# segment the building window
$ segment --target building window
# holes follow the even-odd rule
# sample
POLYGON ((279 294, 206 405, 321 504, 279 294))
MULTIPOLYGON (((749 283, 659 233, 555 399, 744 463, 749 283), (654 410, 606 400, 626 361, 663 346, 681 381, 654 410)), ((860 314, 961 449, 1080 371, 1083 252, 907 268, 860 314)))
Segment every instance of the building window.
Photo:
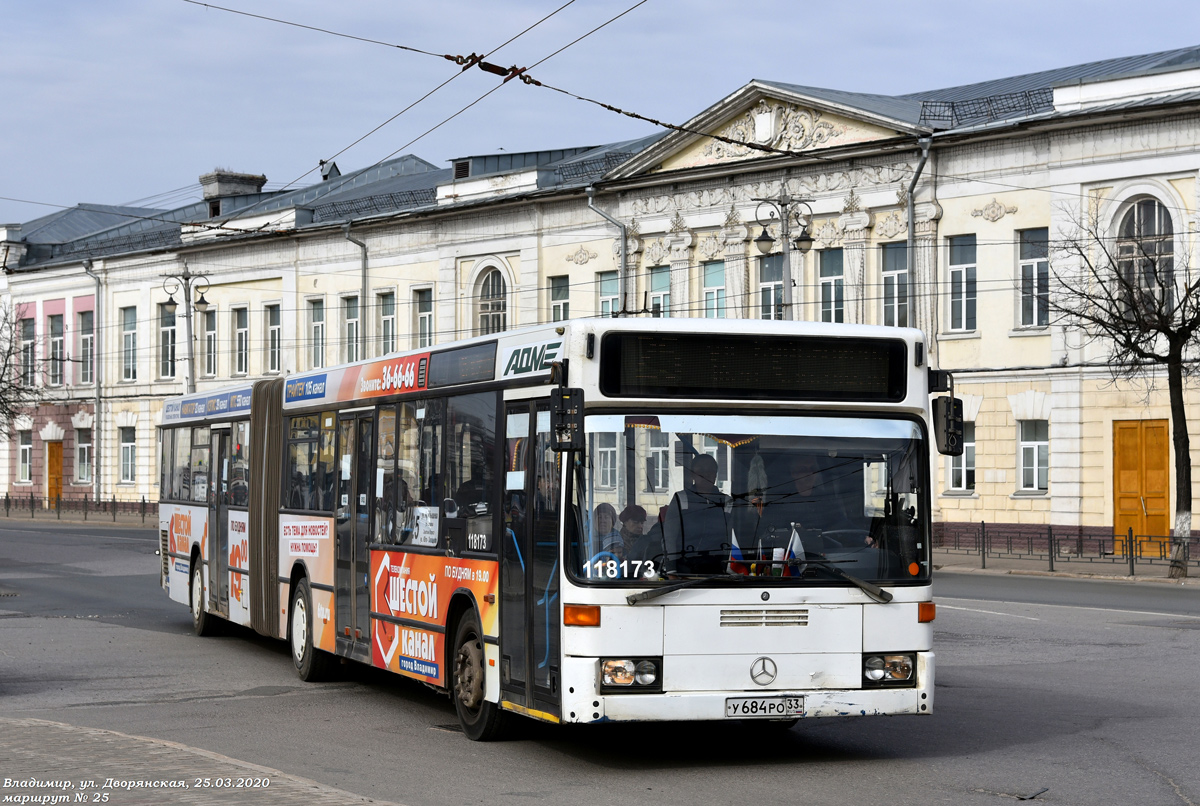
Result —
POLYGON ((360 324, 359 311, 359 300, 357 296, 342 298, 343 330, 343 361, 347 363, 358 361, 360 357, 359 345, 360 324))
POLYGON ((1048 325, 1049 308, 1048 227, 1021 231, 1019 235, 1019 262, 1021 297, 1021 327, 1039 327, 1048 325))
POLYGON ((564 276, 549 277, 552 321, 564 321, 569 319, 569 276, 564 276))
POLYGON ((617 433, 613 432, 601 432, 597 434, 596 454, 597 470, 597 487, 608 489, 615 489, 617 485, 618 471, 617 433))
POLYGON ((421 348, 433 346, 433 304, 432 289, 423 289, 414 291, 414 300, 416 347, 421 348))
POLYGON ((266 364, 268 372, 276 373, 280 371, 281 365, 281 336, 280 305, 267 305, 265 309, 265 317, 267 325, 266 352, 266 364))
POLYGON ((619 276, 616 270, 597 273, 598 295, 599 304, 598 312, 601 317, 612 317, 619 313, 621 309, 620 301, 619 276))
POLYGON ((908 288, 907 243, 890 243, 882 245, 883 298, 883 322, 885 326, 908 327, 908 288))
POLYGON ((725 264, 723 260, 702 263, 704 306, 704 318, 725 318, 726 312, 725 264))
POLYGON ((75 436, 76 455, 75 460, 75 481, 80 482, 90 482, 92 478, 92 429, 76 429, 75 436))
POLYGON ((64 318, 62 314, 48 316, 48 327, 50 339, 49 350, 49 364, 48 383, 52 386, 61 386, 64 381, 64 318))
POLYGON ((649 268, 650 308, 652 315, 657 318, 670 318, 670 269, 666 266, 658 266, 649 268))
POLYGON ((20 319, 21 350, 20 367, 20 377, 22 385, 31 386, 35 385, 36 334, 35 321, 31 318, 20 319))
POLYGON ((319 368, 325 366, 325 314, 323 300, 310 300, 309 305, 310 343, 310 368, 319 368))
POLYGON ((1172 306, 1174 281, 1173 270, 1173 222, 1167 209, 1155 199, 1143 199, 1136 202, 1125 216, 1120 227, 1117 245, 1118 268, 1127 286, 1126 295, 1138 295, 1139 307, 1150 309, 1168 309, 1172 306))
POLYGON ((176 340, 176 318, 174 308, 165 304, 159 304, 160 335, 159 346, 159 356, 160 364, 159 378, 175 378, 176 340))
POLYGON ((964 448, 962 456, 950 456, 950 473, 949 488, 953 490, 966 491, 973 491, 975 487, 975 424, 971 422, 963 422, 963 436, 964 448))
POLYGON ((249 335, 248 308, 237 308, 232 311, 234 335, 234 374, 241 375, 247 374, 249 370, 249 335))
POLYGON ((32 483, 32 431, 20 431, 19 436, 18 477, 18 482, 23 483, 32 483))
POLYGON ((479 284, 479 330, 477 335, 485 335, 502 332, 507 329, 507 287, 503 276, 498 269, 492 269, 484 275, 479 284))
POLYGON ((94 315, 92 311, 85 311, 78 314, 79 347, 79 383, 89 384, 94 382, 94 315))
POLYGON ((844 323, 844 254, 841 248, 824 250, 819 253, 819 266, 821 301, 821 322, 844 323))
POLYGON ((136 461, 137 457, 136 446, 136 432, 134 427, 121 427, 119 431, 120 443, 120 482, 127 483, 136 481, 136 461))
POLYGON ((770 320, 780 320, 784 319, 783 302, 783 287, 784 275, 782 254, 772 254, 759 258, 759 282, 760 318, 770 320))
POLYGON ((389 292, 378 295, 379 320, 378 324, 379 344, 379 355, 386 355, 396 351, 396 300, 395 293, 389 292))
POLYGON ((202 324, 204 332, 204 375, 211 377, 218 374, 218 349, 217 312, 213 310, 208 310, 202 313, 202 324))
POLYGON ((1048 422, 1044 420, 1019 421, 1020 441, 1019 445, 1020 459, 1021 490, 1046 491, 1048 487, 1048 459, 1049 453, 1048 422))
POLYGON ((649 491, 669 489, 670 484, 670 470, 671 466, 670 447, 670 433, 659 430, 648 430, 648 453, 647 470, 649 491))
POLYGON ((976 327, 976 235, 971 235, 950 237, 949 242, 950 259, 949 264, 950 288, 950 329, 956 331, 974 331, 976 327))
POLYGON ((122 346, 122 381, 135 381, 137 377, 137 311, 136 307, 121 308, 122 346))

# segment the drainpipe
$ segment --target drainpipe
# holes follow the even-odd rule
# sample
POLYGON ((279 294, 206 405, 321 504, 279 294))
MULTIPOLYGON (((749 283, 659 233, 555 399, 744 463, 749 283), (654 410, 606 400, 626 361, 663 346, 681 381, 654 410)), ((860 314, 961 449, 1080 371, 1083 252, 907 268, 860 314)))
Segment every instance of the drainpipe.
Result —
POLYGON ((350 234, 351 223, 347 223, 342 227, 346 239, 360 248, 361 252, 361 290, 359 302, 359 356, 360 360, 367 357, 367 349, 365 313, 367 309, 366 303, 368 298, 368 254, 367 245, 350 234))
POLYGON ((621 290, 621 300, 620 315, 626 315, 628 308, 627 302, 628 296, 626 262, 626 254, 627 232, 626 226, 612 216, 595 206, 594 201, 595 188, 589 185, 586 189, 588 200, 588 207, 619 229, 620 233, 619 248, 619 286, 621 290))
MULTIPOLYGON (((920 159, 907 190, 907 260, 915 264, 915 250, 915 204, 914 195, 916 186, 927 160, 931 144, 931 137, 926 136, 918 139, 917 144, 921 147, 922 151, 920 159)), ((936 328, 930 322, 930 339, 936 339, 936 328)), ((908 270, 913 271, 916 266, 910 265, 908 270)), ((936 283, 929 285, 930 288, 936 289, 936 283)), ((933 350, 927 349, 927 353, 931 354, 933 350)), ((936 318, 936 302, 935 304, 935 314, 936 318)))
POLYGON ((93 271, 93 262, 90 258, 83 261, 84 272, 94 280, 96 289, 93 310, 93 346, 92 350, 93 378, 95 386, 94 417, 92 441, 93 484, 95 500, 100 500, 102 492, 100 486, 100 452, 101 438, 102 368, 104 364, 100 361, 103 329, 101 329, 102 297, 102 284, 100 276, 93 271))

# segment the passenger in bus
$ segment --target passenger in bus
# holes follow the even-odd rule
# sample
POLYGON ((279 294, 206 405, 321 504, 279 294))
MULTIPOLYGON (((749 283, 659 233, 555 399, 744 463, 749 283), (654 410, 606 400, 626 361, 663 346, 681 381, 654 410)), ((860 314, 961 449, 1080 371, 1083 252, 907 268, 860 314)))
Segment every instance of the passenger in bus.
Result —
MULTIPOLYGON (((846 463, 830 462, 811 454, 794 454, 787 463, 786 479, 772 486, 786 491, 766 498, 755 541, 766 549, 787 548, 794 529, 807 553, 823 553, 843 547, 839 541, 827 533, 851 530, 854 526, 847 516, 849 505, 844 499, 847 476, 846 463)), ((861 480, 856 486, 861 491, 861 480)))
POLYGON ((619 515, 619 519, 621 523, 620 533, 621 543, 613 550, 619 560, 628 560, 643 559, 640 554, 644 547, 645 527, 647 516, 646 510, 638 505, 632 504, 625 507, 619 515))
POLYGON ((458 509, 458 517, 469 517, 486 514, 487 510, 487 485, 484 463, 481 457, 472 461, 471 472, 471 477, 461 484, 455 493, 454 500, 458 509))
POLYGON ((615 508, 610 503, 602 503, 597 505, 594 512, 592 544, 594 548, 592 555, 602 552, 611 552, 615 554, 619 551, 622 545, 621 534, 616 527, 617 515, 615 508))
POLYGON ((663 526, 667 570, 682 573, 716 574, 724 572, 728 563, 732 538, 731 499, 717 488, 718 462, 706 453, 692 459, 688 487, 673 496, 663 526))

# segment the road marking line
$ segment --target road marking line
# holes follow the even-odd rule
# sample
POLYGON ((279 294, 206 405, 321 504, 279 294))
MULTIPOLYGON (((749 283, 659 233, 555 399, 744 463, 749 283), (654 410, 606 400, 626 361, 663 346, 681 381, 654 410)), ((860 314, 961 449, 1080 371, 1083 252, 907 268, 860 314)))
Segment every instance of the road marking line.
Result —
MULTIPOLYGON (((1200 620, 1200 616, 1176 613, 1167 613, 1151 611, 1129 610, 1111 608, 1023 602, 1017 602, 998 600, 997 604, 1007 604, 1024 606, 1053 607, 1069 609, 1078 609, 1114 613, 1123 613, 1141 615, 1159 616, 1200 620)), ((948 600, 957 601, 982 601, 955 597, 937 597, 937 601, 940 607, 942 601, 948 600)), ((949 609, 968 609, 966 608, 954 608, 945 606, 949 609)))
POLYGON ((942 604, 943 599, 939 599, 937 603, 943 609, 956 610, 1006 616, 1029 620, 1039 621, 1039 618, 1023 616, 1019 615, 995 611, 972 608, 956 607, 942 604))

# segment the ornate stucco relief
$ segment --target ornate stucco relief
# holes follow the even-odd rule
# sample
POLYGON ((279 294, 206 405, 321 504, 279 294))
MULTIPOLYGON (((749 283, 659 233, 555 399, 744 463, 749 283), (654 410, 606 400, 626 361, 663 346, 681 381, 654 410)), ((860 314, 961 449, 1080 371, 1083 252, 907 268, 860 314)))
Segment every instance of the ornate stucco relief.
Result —
POLYGON ((649 265, 661 265, 666 262, 670 254, 670 250, 661 238, 652 240, 645 249, 645 255, 649 265))
POLYGON ((1006 207, 993 198, 993 200, 982 208, 975 210, 971 213, 973 217, 981 217, 990 222, 994 223, 1003 218, 1005 214, 1014 214, 1018 211, 1016 206, 1006 207))
POLYGON ((598 258, 598 253, 592 252, 581 246, 577 251, 566 256, 566 260, 581 266, 586 264, 591 260, 598 258))
POLYGON ((813 236, 824 248, 829 248, 840 244, 843 238, 843 231, 840 226, 840 219, 828 219, 813 231, 813 236))
POLYGON ((907 228, 906 216, 902 217, 898 211, 895 211, 890 214, 883 217, 876 225, 876 230, 886 238, 893 238, 900 233, 905 231, 907 228))
POLYGON ((702 258, 707 261, 712 261, 724 254, 725 248, 723 241, 716 233, 709 233, 701 237, 697 250, 702 258))
MULTIPOLYGON (((734 140, 762 145, 783 150, 801 150, 830 142, 845 134, 845 127, 823 120, 819 111, 762 99, 756 107, 723 128, 717 134, 734 140)), ((703 155, 717 160, 744 157, 750 154, 758 155, 764 153, 749 146, 714 140, 704 147, 703 155)))

